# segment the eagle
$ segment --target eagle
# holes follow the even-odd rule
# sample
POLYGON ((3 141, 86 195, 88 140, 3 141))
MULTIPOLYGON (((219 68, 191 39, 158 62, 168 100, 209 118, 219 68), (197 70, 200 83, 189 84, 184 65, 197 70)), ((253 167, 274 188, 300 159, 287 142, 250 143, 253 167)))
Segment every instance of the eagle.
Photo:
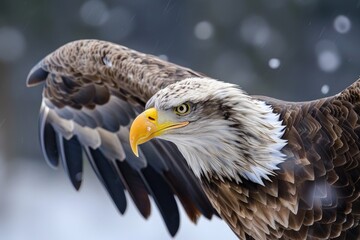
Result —
POLYGON ((360 140, 360 79, 335 96, 304 102, 288 102, 262 96, 252 96, 243 91, 237 85, 217 80, 195 71, 113 43, 97 40, 78 40, 64 45, 48 55, 32 68, 27 79, 27 85, 32 86, 44 83, 43 95, 39 119, 40 145, 44 157, 51 166, 56 167, 62 163, 74 187, 78 190, 82 182, 83 154, 87 158, 97 176, 107 190, 120 212, 124 213, 127 202, 126 191, 142 214, 146 219, 152 210, 149 198, 153 198, 171 235, 175 235, 179 227, 179 212, 176 197, 191 220, 195 222, 201 215, 207 218, 219 215, 240 239, 358 239, 360 235, 360 140))

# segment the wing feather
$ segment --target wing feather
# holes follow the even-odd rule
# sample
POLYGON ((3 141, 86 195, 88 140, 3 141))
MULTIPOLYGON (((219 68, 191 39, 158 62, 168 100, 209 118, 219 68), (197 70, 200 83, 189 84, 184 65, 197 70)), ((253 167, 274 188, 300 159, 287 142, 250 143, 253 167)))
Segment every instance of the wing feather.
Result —
POLYGON ((119 210, 122 214, 126 211, 127 203, 126 197, 124 191, 125 188, 117 172, 115 167, 112 162, 108 161, 99 149, 94 150, 90 148, 85 148, 85 152, 94 170, 112 198, 115 204, 119 210))
POLYGON ((82 179, 83 162, 82 157, 82 151, 81 146, 76 136, 74 136, 70 139, 68 140, 64 138, 60 135, 58 135, 58 147, 60 150, 60 158, 62 161, 64 167, 75 189, 78 190, 80 187, 82 179))
POLYGON ((127 202, 124 191, 127 191, 142 215, 146 218, 150 215, 150 206, 149 195, 153 198, 171 235, 175 235, 179 227, 179 212, 175 196, 179 199, 190 219, 195 222, 201 214, 210 219, 215 212, 200 185, 199 181, 193 174, 174 144, 158 140, 142 145, 139 150, 140 158, 136 158, 133 154, 128 141, 129 127, 136 114, 144 110, 145 104, 152 95, 167 85, 186 78, 203 75, 186 68, 169 63, 150 55, 143 54, 116 44, 94 40, 80 40, 63 46, 40 61, 29 73, 27 81, 28 87, 44 82, 43 100, 40 112, 40 142, 44 157, 53 167, 57 166, 60 158, 76 190, 81 186, 82 161, 81 156, 84 151, 97 176, 109 193, 115 204, 121 213, 125 213, 127 202))
MULTIPOLYGON (((169 142, 161 141, 151 141, 159 146, 155 147, 162 150, 164 155, 168 156, 169 161, 167 162, 169 167, 172 171, 165 172, 175 191, 179 192, 178 195, 183 204, 188 203, 194 203, 196 208, 206 217, 210 219, 212 214, 217 214, 216 212, 212 212, 213 207, 208 204, 208 199, 203 193, 203 188, 199 185, 192 185, 192 182, 197 180, 193 173, 189 171, 185 171, 181 170, 188 167, 185 160, 175 145, 169 142), (192 181, 189 181, 190 178, 192 181)), ((195 221, 198 217, 199 212, 191 212, 189 208, 188 215, 193 217, 195 221)))
POLYGON ((125 161, 116 161, 116 165, 124 183, 126 187, 136 206, 144 218, 148 218, 150 214, 151 210, 150 200, 149 200, 147 187, 142 180, 143 177, 140 171, 135 170, 125 161))
POLYGON ((150 166, 149 166, 141 170, 143 175, 149 191, 158 207, 160 212, 171 235, 174 236, 178 230, 180 221, 179 213, 173 192, 168 184, 165 179, 150 166))
POLYGON ((46 114, 44 111, 40 111, 39 122, 39 131, 40 145, 45 159, 49 165, 55 168, 58 166, 59 162, 59 153, 57 145, 56 134, 56 132, 51 124, 47 122, 46 114))

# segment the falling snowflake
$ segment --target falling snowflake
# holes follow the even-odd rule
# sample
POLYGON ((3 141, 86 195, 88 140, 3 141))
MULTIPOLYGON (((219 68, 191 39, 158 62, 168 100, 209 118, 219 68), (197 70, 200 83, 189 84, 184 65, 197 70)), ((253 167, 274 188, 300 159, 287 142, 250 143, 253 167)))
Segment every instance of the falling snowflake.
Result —
POLYGON ((197 38, 202 40, 206 40, 212 37, 214 32, 214 28, 212 24, 210 22, 206 21, 202 21, 196 24, 194 29, 194 33, 197 38))
POLYGON ((337 70, 341 64, 341 57, 338 50, 337 46, 331 41, 327 40, 323 40, 319 42, 318 42, 316 46, 317 59, 318 65, 321 70, 325 72, 333 72, 337 70))
POLYGON ((328 94, 329 90, 329 86, 326 84, 324 84, 321 88, 321 93, 325 95, 326 94, 328 94))
POLYGON ((351 23, 350 19, 346 16, 342 15, 338 15, 334 20, 334 21, 333 25, 336 31, 342 34, 344 34, 350 31, 351 27, 351 23))
POLYGON ((281 63, 279 59, 275 58, 271 58, 268 63, 269 67, 273 69, 276 69, 280 67, 281 63))

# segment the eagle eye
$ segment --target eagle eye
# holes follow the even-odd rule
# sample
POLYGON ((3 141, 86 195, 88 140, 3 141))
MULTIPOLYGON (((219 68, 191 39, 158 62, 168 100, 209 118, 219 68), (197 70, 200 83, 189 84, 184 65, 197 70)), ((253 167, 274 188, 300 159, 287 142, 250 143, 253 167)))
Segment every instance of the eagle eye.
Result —
POLYGON ((191 107, 190 109, 190 104, 188 103, 184 103, 178 106, 174 107, 174 112, 179 115, 185 115, 189 113, 190 113, 191 107))

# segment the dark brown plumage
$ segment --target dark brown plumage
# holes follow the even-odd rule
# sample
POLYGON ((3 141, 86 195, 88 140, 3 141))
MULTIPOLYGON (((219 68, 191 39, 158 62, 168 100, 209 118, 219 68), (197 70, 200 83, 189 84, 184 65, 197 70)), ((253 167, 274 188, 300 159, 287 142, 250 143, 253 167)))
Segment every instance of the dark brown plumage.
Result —
POLYGON ((179 67, 156 58, 150 55, 139 53, 121 46, 106 42, 93 40, 84 40, 69 43, 46 57, 35 66, 29 74, 27 84, 31 86, 45 82, 43 95, 44 103, 49 110, 42 107, 40 113, 40 140, 43 153, 49 164, 55 167, 62 161, 71 181, 75 188, 79 189, 81 182, 82 164, 81 151, 84 151, 96 174, 107 190, 121 213, 126 210, 126 198, 123 190, 127 190, 142 215, 146 218, 150 215, 150 203, 148 195, 152 196, 160 211, 171 235, 175 235, 179 226, 179 214, 174 195, 178 197, 190 219, 195 223, 201 214, 210 219, 215 212, 209 201, 202 190, 200 184, 186 164, 181 155, 173 144, 162 141, 155 141, 141 147, 144 153, 138 160, 132 153, 128 141, 128 126, 137 113, 143 110, 146 102, 159 88, 182 78, 201 75, 189 69, 179 67), (85 131, 84 127, 92 129, 101 129, 100 138, 101 146, 93 147, 84 144, 82 137, 85 131), (82 127, 81 132, 69 134, 58 125, 59 118, 69 120, 68 125, 75 123, 82 127), (116 159, 110 159, 106 154, 110 152, 118 152, 116 159), (104 136, 104 131, 119 139, 117 144, 108 136, 104 136), (131 81, 131 77, 141 81, 136 83, 131 81), (110 96, 114 97, 115 101, 110 101, 110 96), (110 62, 115 67, 110 67, 110 62))
POLYGON ((204 177, 199 181, 190 170, 180 153, 173 144, 160 140, 154 140, 141 146, 142 154, 138 160, 131 153, 127 137, 129 125, 135 115, 143 110, 146 102, 159 90, 184 78, 205 76, 191 70, 161 60, 153 56, 140 53, 115 44, 94 40, 83 40, 67 44, 46 57, 30 72, 27 82, 29 86, 44 82, 44 101, 40 116, 40 135, 42 150, 50 165, 57 166, 61 158, 74 186, 78 189, 81 183, 82 162, 81 151, 85 152, 96 173, 107 189, 121 213, 127 208, 123 190, 127 189, 144 218, 150 214, 148 195, 153 195, 172 236, 178 229, 179 218, 173 194, 178 196, 190 218, 195 221, 200 213, 209 218, 215 213, 208 200, 239 238, 296 239, 359 239, 360 187, 359 148, 360 81, 354 84, 336 96, 308 102, 298 103, 285 102, 265 97, 253 96, 252 98, 264 101, 273 107, 273 111, 279 114, 285 128, 283 138, 289 142, 282 150, 287 160, 278 165, 279 169, 262 185, 242 178, 242 184, 228 179, 219 179, 215 173, 208 179, 204 177), (202 192, 201 183, 207 196, 202 192))
POLYGON ((255 239, 266 232, 266 239, 358 239, 360 235, 359 227, 360 211, 360 167, 359 141, 360 127, 360 82, 358 81, 336 96, 308 102, 298 103, 285 102, 265 97, 256 97, 274 106, 274 112, 279 113, 286 128, 283 138, 288 140, 288 145, 282 150, 287 156, 287 160, 279 165, 280 169, 264 186, 246 180, 240 185, 230 181, 223 182, 218 179, 203 180, 207 194, 218 196, 212 202, 215 208, 240 238, 250 237, 247 233, 257 231, 253 228, 262 229, 255 239))

